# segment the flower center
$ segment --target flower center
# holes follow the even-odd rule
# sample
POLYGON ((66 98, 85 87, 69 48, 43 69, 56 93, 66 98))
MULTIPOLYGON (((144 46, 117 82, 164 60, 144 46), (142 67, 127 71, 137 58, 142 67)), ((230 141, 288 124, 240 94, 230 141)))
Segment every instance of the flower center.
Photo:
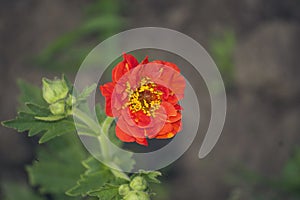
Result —
POLYGON ((134 90, 130 90, 129 94, 129 99, 127 105, 133 114, 134 113, 140 111, 141 111, 148 116, 154 116, 154 111, 158 109, 161 103, 161 98, 163 93, 161 91, 157 90, 156 84, 150 81, 148 80, 150 79, 143 78, 140 83, 140 86, 134 90))

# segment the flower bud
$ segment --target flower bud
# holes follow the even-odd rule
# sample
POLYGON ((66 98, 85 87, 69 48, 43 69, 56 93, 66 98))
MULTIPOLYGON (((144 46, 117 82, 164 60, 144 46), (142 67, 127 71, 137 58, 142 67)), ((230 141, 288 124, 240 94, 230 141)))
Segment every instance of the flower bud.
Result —
POLYGON ((135 177, 130 183, 130 187, 134 190, 141 191, 145 191, 143 190, 147 189, 147 182, 143 177, 139 176, 135 177))
POLYGON ((44 77, 42 81, 43 83, 43 87, 42 89, 43 93, 43 97, 47 103, 51 104, 66 97, 68 93, 69 90, 65 80, 61 79, 57 79, 51 80, 45 78, 44 77))
POLYGON ((125 196, 126 195, 130 192, 130 188, 128 184, 124 184, 120 186, 118 190, 118 191, 121 196, 125 196))
POLYGON ((71 107, 72 105, 76 103, 76 98, 70 94, 69 95, 66 100, 66 104, 71 107))
POLYGON ((52 114, 55 115, 61 115, 65 114, 65 104, 64 100, 60 101, 59 101, 50 105, 49 108, 52 114))
POLYGON ((139 191, 132 191, 128 193, 124 198, 124 200, 150 200, 149 194, 145 192, 139 191))

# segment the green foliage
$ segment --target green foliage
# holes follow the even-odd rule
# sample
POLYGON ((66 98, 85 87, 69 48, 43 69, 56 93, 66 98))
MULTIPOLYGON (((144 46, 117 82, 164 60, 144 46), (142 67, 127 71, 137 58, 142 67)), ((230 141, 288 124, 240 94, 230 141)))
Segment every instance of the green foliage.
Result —
POLYGON ((101 200, 120 200, 123 198, 119 195, 118 190, 119 186, 118 185, 106 184, 98 190, 90 193, 90 196, 95 196, 99 198, 101 200))
MULTIPOLYGON (((80 93, 73 88, 67 79, 64 77, 56 83, 54 90, 51 85, 53 81, 47 80, 48 91, 39 89, 27 83, 21 86, 21 101, 24 105, 16 118, 8 121, 2 122, 4 126, 16 129, 19 132, 27 132, 30 137, 40 135, 39 143, 47 143, 37 148, 37 157, 31 166, 26 167, 31 185, 37 188, 37 191, 42 195, 46 194, 55 200, 82 199, 91 199, 95 198, 105 200, 116 200, 137 198, 150 199, 151 192, 149 183, 159 183, 157 177, 161 175, 159 172, 154 172, 142 171, 129 177, 126 173, 115 169, 132 169, 135 162, 131 157, 133 153, 125 153, 119 155, 107 146, 105 137, 116 141, 114 129, 115 126, 114 119, 110 117, 106 117, 105 112, 97 105, 95 109, 99 122, 90 117, 90 112, 86 100, 90 94, 96 87, 96 84, 86 88, 80 93), (88 156, 76 134, 92 137, 101 150, 100 156, 107 162, 114 166, 114 169, 109 168, 101 163, 93 157, 86 159, 88 156), (74 122, 70 115, 54 115, 51 106, 63 100, 69 106, 74 116, 79 119, 76 131, 74 122), (119 187, 125 184, 132 186, 128 194, 121 196, 119 193, 119 187), (50 91, 51 95, 45 97, 45 92, 50 91), (61 88, 63 88, 63 95, 61 95, 61 88), (74 91, 74 96, 69 97, 74 91), (59 86, 61 82, 64 87, 59 86), (43 100, 47 98, 47 103, 43 100)), ((37 195, 32 191, 26 188, 20 189, 22 193, 18 194, 12 194, 12 187, 20 187, 22 186, 7 186, 7 199, 29 199, 38 200, 43 198, 37 195)), ((117 141, 116 144, 121 145, 117 141)))
POLYGON ((216 63, 220 71, 224 81, 227 86, 231 86, 233 83, 234 75, 234 71, 233 54, 236 43, 236 39, 235 35, 233 31, 225 31, 223 35, 220 37, 215 36, 211 39, 210 44, 210 50, 212 57, 216 63))
POLYGON ((21 93, 19 97, 19 102, 20 106, 18 110, 20 111, 25 110, 27 110, 27 108, 25 105, 26 102, 30 102, 33 104, 40 105, 44 107, 48 106, 47 105, 46 101, 43 99, 42 94, 42 90, 38 87, 29 83, 26 82, 26 81, 19 79, 17 82, 19 88, 21 93))
MULTIPOLYGON (((72 119, 68 118, 58 121, 60 119, 65 118, 65 116, 52 116, 47 103, 43 98, 43 94, 41 89, 24 81, 20 80, 19 79, 18 83, 21 93, 19 100, 21 105, 19 109, 18 115, 15 119, 3 122, 2 123, 5 127, 13 128, 20 132, 28 131, 28 135, 31 137, 36 135, 40 133, 43 135, 40 139, 40 143, 43 143, 55 137, 75 130, 72 119), (47 121, 57 121, 57 122, 52 122, 42 121, 36 118, 46 118, 50 116, 54 118, 47 121)), ((69 82, 63 75, 63 79, 69 84, 69 82)))
POLYGON ((63 119, 58 121, 50 122, 46 121, 42 121, 35 118, 37 116, 47 116, 51 113, 46 108, 40 107, 38 105, 27 103, 27 108, 31 110, 27 112, 19 112, 17 117, 15 119, 3 122, 2 123, 4 126, 15 129, 19 132, 23 132, 28 131, 28 136, 31 137, 41 133, 42 136, 39 141, 39 143, 43 143, 48 141, 58 136, 75 131, 73 120, 70 118, 63 119))
POLYGON ((97 86, 97 84, 93 84, 93 85, 86 87, 78 96, 77 98, 76 96, 76 101, 85 101, 96 88, 97 86))
POLYGON ((78 27, 68 33, 65 34, 58 38, 54 41, 38 56, 34 59, 37 64, 41 66, 46 67, 50 69, 69 70, 76 70, 85 57, 89 52, 92 47, 84 42, 85 40, 95 38, 95 40, 100 41, 118 32, 124 23, 123 19, 120 15, 120 0, 95 0, 92 4, 88 5, 85 11, 85 16, 82 22, 78 26, 78 27), (76 48, 76 47, 80 45, 80 48, 76 48))
POLYGON ((148 171, 140 170, 140 173, 139 171, 138 176, 140 176, 146 179, 147 182, 154 183, 160 183, 160 180, 159 182, 158 177, 162 175, 161 172, 157 171, 148 171))
MULTIPOLYGON (((112 122, 108 131, 108 137, 112 143, 113 143, 118 146, 121 147, 123 143, 122 142, 122 141, 117 138, 115 132, 115 128, 116 124, 113 122, 112 122)), ((98 123, 101 124, 103 123, 106 118, 106 114, 104 110, 100 105, 101 104, 97 104, 95 108, 96 116, 97 114, 98 123)))
POLYGON ((231 195, 229 199, 244 199, 246 198, 268 200, 279 200, 283 199, 292 200, 300 199, 300 149, 297 149, 294 154, 286 163, 283 167, 282 171, 275 177, 265 177, 258 173, 253 171, 247 170, 243 168, 239 170, 235 170, 235 174, 231 178, 231 184, 236 186, 231 195))
POLYGON ((53 81, 47 79, 43 79, 43 93, 38 92, 36 88, 27 84, 21 87, 22 95, 20 99, 23 101, 30 101, 29 96, 31 93, 33 96, 33 102, 38 102, 43 105, 39 105, 25 102, 25 107, 20 111, 15 119, 3 122, 2 123, 4 126, 15 129, 19 132, 23 132, 28 131, 28 136, 32 137, 38 134, 43 134, 38 142, 42 143, 46 142, 58 136, 63 135, 67 133, 72 133, 76 132, 73 119, 68 116, 72 114, 72 106, 75 106, 85 101, 92 91, 96 88, 96 84, 86 88, 77 96, 73 98, 70 94, 73 90, 65 76, 63 76, 62 79, 56 79, 53 81), (63 102, 63 112, 56 114, 52 109, 56 109, 62 110, 61 108, 53 107, 58 103, 63 102), (44 107, 46 103, 42 100, 43 98, 51 104, 47 106, 49 107, 44 107), (73 104, 73 100, 77 99, 76 103, 73 104))
POLYGON ((289 192, 293 193, 300 196, 300 149, 298 149, 293 156, 286 164, 283 169, 281 181, 280 186, 281 184, 283 188, 289 192))
POLYGON ((49 142, 44 146, 40 146, 37 150, 38 154, 36 159, 31 166, 27 166, 27 170, 29 178, 31 185, 38 187, 41 193, 46 193, 60 195, 64 195, 65 191, 72 187, 77 180, 80 174, 84 172, 84 168, 81 164, 81 161, 87 157, 87 154, 85 150, 77 136, 73 134, 63 136, 58 140, 54 140, 49 142))
MULTIPOLYGON (((161 175, 161 173, 156 171, 142 171, 134 175, 129 179, 126 177, 114 174, 112 169, 108 168, 94 158, 90 157, 90 158, 84 161, 83 165, 86 169, 85 173, 81 175, 79 180, 77 182, 76 186, 67 191, 67 194, 71 196, 95 196, 100 199, 107 200, 117 200, 122 198, 119 194, 119 187, 123 186, 124 184, 137 185, 136 183, 132 183, 138 178, 142 178, 147 182, 143 183, 148 186, 148 183, 159 183, 157 177, 161 175)), ((149 188, 146 186, 143 190, 147 190, 147 192, 150 192, 149 188)), ((131 188, 134 190, 136 188, 131 188)))
POLYGON ((1 188, 3 193, 3 196, 4 200, 21 200, 19 199, 26 200, 44 200, 46 199, 38 195, 30 188, 25 184, 24 183, 12 182, 5 182, 5 184, 3 183, 1 188))
POLYGON ((83 162, 83 165, 86 169, 85 173, 80 177, 79 181, 77 181, 77 185, 67 191, 67 194, 71 196, 86 196, 91 194, 91 193, 95 194, 94 192, 101 190, 103 186, 109 183, 111 184, 114 183, 122 183, 122 180, 119 179, 115 177, 112 173, 110 169, 105 166, 97 160, 95 158, 91 157, 83 162))

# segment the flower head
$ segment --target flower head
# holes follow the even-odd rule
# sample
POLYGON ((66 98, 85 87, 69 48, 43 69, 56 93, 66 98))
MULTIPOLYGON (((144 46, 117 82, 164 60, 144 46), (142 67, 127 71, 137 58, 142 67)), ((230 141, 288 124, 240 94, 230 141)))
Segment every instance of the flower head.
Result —
POLYGON ((147 56, 140 64, 132 55, 124 54, 123 61, 116 65, 112 72, 112 82, 100 86, 100 90, 106 101, 106 115, 117 118, 116 134, 119 139, 125 142, 136 142, 142 145, 148 145, 147 139, 168 139, 173 137, 181 130, 181 107, 178 102, 184 97, 185 81, 178 67, 172 63, 158 60, 149 62, 147 56))

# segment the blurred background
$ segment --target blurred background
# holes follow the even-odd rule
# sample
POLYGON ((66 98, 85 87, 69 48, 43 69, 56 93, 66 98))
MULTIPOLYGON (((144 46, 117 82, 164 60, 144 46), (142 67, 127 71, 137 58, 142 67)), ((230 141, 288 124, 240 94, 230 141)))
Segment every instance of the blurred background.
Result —
MULTIPOLYGON (((96 45, 108 37, 126 29, 147 26, 157 26, 177 30, 193 38, 205 47, 217 64, 225 82, 227 92, 228 106, 226 123, 220 139, 214 149, 205 159, 199 160, 197 156, 203 135, 199 137, 180 159, 164 170, 163 185, 155 190, 159 193, 154 199, 163 200, 199 199, 208 200, 263 200, 300 199, 300 70, 298 58, 300 51, 300 0, 187 0, 183 1, 175 0, 50 0, 0 0, 0 87, 1 91, 0 102, 0 122, 15 117, 18 104, 18 100, 20 79, 41 86, 41 78, 45 76, 49 78, 65 73, 73 80, 77 70, 87 53, 96 45)), ((26 182, 27 178, 23 165, 30 164, 35 157, 36 140, 0 126, 0 180, 4 189, 7 182, 26 182)), ((206 130, 210 112, 208 98, 203 98, 203 121, 199 124, 202 135, 206 130)), ((5 193, 5 189, 0 194, 5 193)))

